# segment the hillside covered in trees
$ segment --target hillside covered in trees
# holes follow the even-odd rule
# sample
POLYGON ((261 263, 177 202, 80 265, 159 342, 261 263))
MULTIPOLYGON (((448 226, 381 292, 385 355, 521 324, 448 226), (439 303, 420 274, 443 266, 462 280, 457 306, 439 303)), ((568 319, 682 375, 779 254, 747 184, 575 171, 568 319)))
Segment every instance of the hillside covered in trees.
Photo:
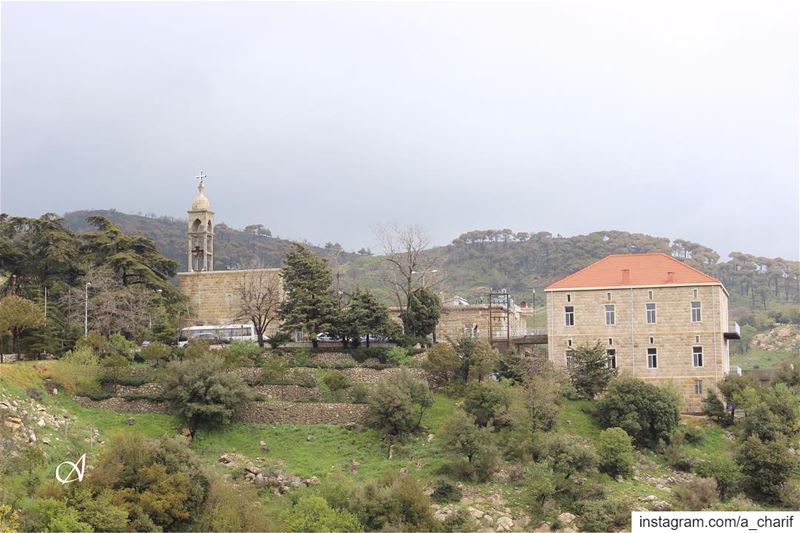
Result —
MULTIPOLYGON (((432 248, 429 252, 438 258, 437 272, 428 283, 449 294, 457 294, 473 301, 486 296, 490 289, 507 289, 517 301, 530 300, 534 288, 542 298, 542 289, 550 283, 610 254, 658 252, 667 253, 721 280, 730 292, 732 319, 746 320, 756 312, 770 311, 778 315, 797 313, 797 305, 800 301, 800 262, 778 258, 767 258, 735 251, 724 261, 714 249, 690 241, 619 231, 599 231, 584 235, 564 237, 546 232, 515 232, 509 229, 469 231, 458 236, 450 245, 432 248)), ((215 230, 215 261, 218 269, 258 266, 279 267, 292 242, 275 237, 262 226, 249 226, 244 231, 219 223, 215 230)), ((170 217, 130 215, 114 211, 81 211, 64 214, 65 226, 76 231, 87 231, 89 227, 85 220, 90 215, 101 215, 110 219, 126 233, 150 237, 155 241, 160 251, 186 268, 185 221, 170 217)), ((338 244, 327 243, 324 247, 312 247, 315 253, 330 258, 344 288, 358 284, 373 289, 389 303, 390 293, 384 280, 382 260, 362 250, 358 253, 345 253, 338 244)), ((788 316, 781 321, 794 321, 788 316)))

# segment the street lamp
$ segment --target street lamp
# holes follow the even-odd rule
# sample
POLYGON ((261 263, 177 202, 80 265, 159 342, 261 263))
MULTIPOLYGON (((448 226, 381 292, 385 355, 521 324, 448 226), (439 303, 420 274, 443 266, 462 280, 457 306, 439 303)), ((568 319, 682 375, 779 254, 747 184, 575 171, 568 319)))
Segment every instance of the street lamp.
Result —
POLYGON ((84 336, 88 336, 88 288, 92 285, 90 282, 86 282, 85 287, 85 295, 84 318, 84 336))
POLYGON ((535 330, 536 324, 536 290, 534 289, 532 290, 533 298, 533 324, 535 330))

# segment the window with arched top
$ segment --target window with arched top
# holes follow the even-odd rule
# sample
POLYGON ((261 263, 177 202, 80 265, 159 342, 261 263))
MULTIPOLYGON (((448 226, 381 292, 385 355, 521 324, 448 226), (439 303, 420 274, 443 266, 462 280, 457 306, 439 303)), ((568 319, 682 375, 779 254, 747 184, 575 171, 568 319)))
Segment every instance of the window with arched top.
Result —
POLYGON ((212 225, 211 221, 208 221, 207 226, 207 231, 210 233, 212 230, 212 225))
POLYGON ((201 223, 200 219, 197 219, 193 222, 192 227, 192 231, 195 232, 199 231, 200 225, 201 227, 201 223))

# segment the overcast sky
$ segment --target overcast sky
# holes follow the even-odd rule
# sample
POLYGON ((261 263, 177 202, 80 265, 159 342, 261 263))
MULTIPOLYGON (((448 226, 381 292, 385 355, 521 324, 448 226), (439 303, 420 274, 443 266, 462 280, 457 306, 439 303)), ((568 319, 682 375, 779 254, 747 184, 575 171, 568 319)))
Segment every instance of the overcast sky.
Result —
POLYGON ((342 243, 346 248, 376 247, 373 228, 380 223, 421 224, 439 245, 470 229, 503 228, 574 235, 609 228, 698 241, 726 254, 732 250, 798 259, 800 184, 798 173, 798 18, 790 3, 570 2, 500 3, 2 3, 2 211, 22 215, 100 208, 184 217, 194 195, 198 170, 208 173, 207 191, 218 221, 237 227, 260 222, 282 237, 342 243))

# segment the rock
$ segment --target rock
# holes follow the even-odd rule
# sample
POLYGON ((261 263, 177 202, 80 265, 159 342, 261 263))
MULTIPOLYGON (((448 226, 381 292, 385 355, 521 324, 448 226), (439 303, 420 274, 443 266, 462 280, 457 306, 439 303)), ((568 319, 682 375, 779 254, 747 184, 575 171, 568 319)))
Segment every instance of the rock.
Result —
POLYGON ((311 477, 304 480, 303 479, 303 483, 307 486, 319 485, 320 484, 320 480, 315 476, 311 476, 311 477))
POLYGON ((494 520, 492 516, 488 514, 485 514, 482 519, 483 523, 487 526, 493 526, 494 522, 494 520))
POLYGON ((672 511, 672 505, 665 501, 657 500, 651 504, 651 509, 654 511, 672 511))
POLYGON ((394 455, 394 444, 393 444, 389 446, 388 455, 388 459, 392 459, 394 455))
POLYGON ((179 434, 185 437, 190 438, 191 438, 191 432, 190 428, 186 427, 184 427, 179 430, 179 434))
POLYGON ((252 466, 245 466, 245 471, 254 475, 259 475, 262 471, 262 469, 258 467, 252 466))
POLYGON ((219 457, 218 462, 222 463, 223 465, 232 467, 235 466, 234 458, 228 454, 224 454, 219 457))
POLYGON ((42 443, 46 445, 50 445, 51 443, 50 439, 46 437, 42 438, 42 443))
POLYGON ((1 402, 0 403, 0 409, 6 410, 10 410, 10 405, 4 401, 3 401, 1 402))
POLYGON ((37 438, 35 434, 36 433, 31 432, 28 438, 28 443, 30 444, 34 444, 37 442, 37 438))
POLYGON ((126 422, 127 425, 134 425, 136 422, 137 421, 133 418, 131 417, 127 419, 126 422))
POLYGON ((358 426, 355 422, 349 422, 344 425, 344 427, 345 429, 351 431, 356 430, 358 426))
POLYGON ((306 438, 306 441, 309 442, 313 439, 312 435, 310 434, 308 434, 306 438))
POLYGON ((512 518, 508 516, 502 516, 497 520, 496 527, 496 531, 510 531, 513 527, 514 523, 512 518))
POLYGON ((266 442, 262 440, 259 443, 260 452, 265 453, 269 452, 269 448, 266 442))
POLYGON ((353 459, 350 464, 350 469, 352 473, 356 473, 360 464, 359 462, 353 459))
POLYGON ((7 427, 11 428, 12 431, 16 431, 22 426, 22 422, 21 418, 17 417, 10 416, 5 419, 4 424, 7 427))
POLYGON ((549 533, 552 531, 551 526, 551 524, 547 522, 543 522, 532 531, 535 533, 549 533))
POLYGON ((524 516, 514 520, 513 523, 514 527, 525 530, 529 527, 530 523, 530 519, 528 516, 524 516))
POLYGON ((263 476, 264 475, 260 473, 256 475, 255 475, 253 480, 256 486, 265 486, 268 484, 267 479, 263 476))
POLYGON ((399 474, 400 477, 405 477, 409 475, 409 469, 404 467, 400 469, 399 474))
POLYGON ((574 514, 568 512, 564 512, 559 515, 557 519, 561 524, 566 525, 570 525, 575 521, 576 517, 574 514))
POLYGON ((657 500, 657 497, 654 495, 650 495, 646 496, 640 496, 637 500, 644 502, 652 502, 657 500))
POLYGON ((615 481, 619 482, 620 483, 624 482, 624 478, 620 475, 619 474, 615 477, 615 481))
POLYGON ((428 434, 427 437, 427 442, 430 443, 434 440, 435 436, 434 434, 428 434))
POLYGON ((484 512, 480 510, 473 507, 469 507, 467 510, 470 516, 475 520, 480 520, 485 514, 484 512))

